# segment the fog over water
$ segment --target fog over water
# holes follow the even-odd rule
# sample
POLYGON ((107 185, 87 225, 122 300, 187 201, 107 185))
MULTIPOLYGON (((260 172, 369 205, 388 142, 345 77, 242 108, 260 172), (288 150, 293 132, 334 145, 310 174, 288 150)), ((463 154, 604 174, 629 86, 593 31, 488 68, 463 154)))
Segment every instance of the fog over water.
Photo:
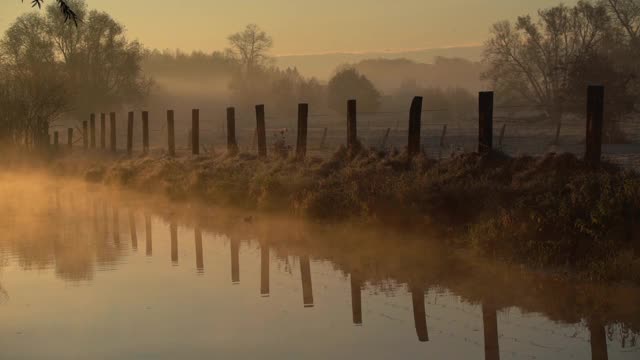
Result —
POLYGON ((640 351, 638 340, 640 325, 640 289, 567 281, 448 252, 427 237, 348 225, 328 226, 309 224, 295 219, 204 208, 198 205, 170 204, 161 199, 115 191, 103 187, 25 172, 0 175, 0 230, 0 285, 2 290, 0 339, 3 355, 11 359, 125 358, 130 359, 172 358, 195 359, 212 356, 240 358, 280 358, 284 355, 307 358, 367 359, 408 358, 476 358, 543 359, 590 358, 635 359, 640 351))

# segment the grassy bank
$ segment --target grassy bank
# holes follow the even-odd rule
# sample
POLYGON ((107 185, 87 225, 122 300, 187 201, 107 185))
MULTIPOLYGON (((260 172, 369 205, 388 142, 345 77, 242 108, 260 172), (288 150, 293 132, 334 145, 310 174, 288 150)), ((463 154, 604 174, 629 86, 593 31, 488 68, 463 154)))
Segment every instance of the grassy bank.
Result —
POLYGON ((335 221, 354 220, 415 228, 438 229, 454 245, 473 248, 481 254, 538 267, 570 270, 591 278, 640 281, 640 175, 608 164, 594 170, 572 155, 550 155, 540 158, 525 157, 513 158, 498 154, 486 156, 468 154, 441 161, 420 157, 408 162, 403 154, 365 151, 352 155, 342 148, 328 160, 310 159, 304 162, 278 158, 260 160, 251 155, 188 158, 144 157, 129 159, 81 158, 69 157, 56 161, 56 169, 64 174, 83 174, 87 180, 112 184, 142 191, 165 194, 174 199, 198 199, 210 204, 255 210, 292 212, 318 221, 335 221))

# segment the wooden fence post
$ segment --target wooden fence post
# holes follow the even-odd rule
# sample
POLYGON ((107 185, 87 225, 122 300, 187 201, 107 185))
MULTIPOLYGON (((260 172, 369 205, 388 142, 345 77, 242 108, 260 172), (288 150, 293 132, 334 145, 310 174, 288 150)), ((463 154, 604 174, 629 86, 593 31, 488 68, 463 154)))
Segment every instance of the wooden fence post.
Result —
POLYGON ((227 150, 229 154, 234 154, 238 152, 238 147, 236 138, 235 115, 235 108, 230 106, 227 110, 227 150))
POLYGON ((382 150, 386 149, 386 148, 390 134, 391 130, 391 128, 387 128, 387 129, 384 136, 381 144, 381 148, 382 150))
POLYGON ((97 148, 96 147, 96 116, 93 112, 90 116, 90 147, 93 149, 97 148))
POLYGON ((308 120, 308 104, 298 104, 298 118, 297 141, 297 146, 296 151, 298 159, 303 159, 306 157, 307 147, 308 120))
POLYGON ((68 128, 67 137, 68 147, 70 151, 73 147, 73 133, 74 129, 72 128, 68 128))
POLYGON ((172 110, 168 110, 167 113, 167 122, 168 144, 168 152, 169 156, 174 156, 176 155, 175 150, 175 139, 174 116, 174 111, 172 110))
POLYGON ((132 111, 128 113, 127 132, 127 152, 128 156, 131 156, 133 152, 133 141, 134 119, 134 111, 133 113, 132 111))
POLYGON ((600 164, 602 151, 602 136, 603 128, 604 106, 604 86, 588 86, 587 103, 587 121, 586 144, 586 148, 585 161, 592 165, 596 166, 600 164))
POLYGON ((479 92, 479 136, 478 153, 485 154, 491 152, 493 145, 493 112, 494 92, 479 92))
POLYGON ((110 116, 110 146, 111 152, 116 153, 117 149, 116 128, 116 113, 111 111, 110 116))
POLYGON ((192 109, 192 128, 191 133, 192 155, 199 155, 200 151, 199 132, 199 109, 192 109))
POLYGON ((498 143, 499 147, 502 148, 504 138, 506 130, 507 125, 505 122, 502 127, 500 133, 500 135, 498 143))
POLYGON ((87 150, 88 148, 88 123, 87 121, 83 121, 82 126, 83 124, 83 146, 84 150, 87 150))
POLYGON ((328 132, 328 128, 325 127, 323 131, 323 134, 321 138, 320 146, 320 150, 324 150, 326 143, 327 136, 328 132))
POLYGON ((100 144, 101 148, 104 149, 106 148, 106 115, 105 113, 101 113, 100 118, 101 135, 100 144))
POLYGON ((347 147, 354 150, 357 145, 358 140, 357 135, 357 101, 352 99, 353 100, 348 100, 347 107, 347 147))
POLYGON ((143 152, 146 156, 149 152, 149 121, 148 112, 143 110, 142 115, 142 119, 143 141, 143 152))
POLYGON ((441 148, 445 146, 445 140, 447 133, 448 127, 446 123, 443 127, 443 128, 440 141, 440 146, 441 148))
POLYGON ((54 137, 53 141, 55 150, 58 151, 59 147, 59 135, 58 131, 55 131, 54 133, 54 137))
POLYGON ((258 142, 258 155, 261 157, 267 157, 266 135, 265 112, 264 105, 258 105, 255 107, 256 111, 256 127, 258 142))
POLYGON ((413 98, 411 105, 410 112, 409 120, 408 143, 408 154, 410 158, 418 154, 421 149, 420 145, 421 139, 421 122, 422 106, 423 98, 418 96, 413 98))

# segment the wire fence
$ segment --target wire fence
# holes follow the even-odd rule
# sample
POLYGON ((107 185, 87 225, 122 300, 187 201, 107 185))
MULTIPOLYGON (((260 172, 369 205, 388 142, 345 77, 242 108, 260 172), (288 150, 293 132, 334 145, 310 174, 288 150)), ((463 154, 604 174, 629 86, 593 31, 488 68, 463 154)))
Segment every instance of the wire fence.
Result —
MULTIPOLYGON (((577 117, 565 118, 559 126, 546 118, 537 107, 525 106, 495 107, 493 121, 493 147, 511 156, 531 155, 537 156, 552 152, 568 152, 580 156, 584 154, 586 131, 586 119, 577 117)), ((458 154, 478 151, 478 117, 465 115, 454 109, 422 109, 421 116, 421 150, 431 158, 444 159, 458 154)), ((405 150, 409 133, 409 110, 357 112, 358 139, 363 146, 382 151, 405 150)), ((326 158, 347 142, 346 115, 327 112, 309 114, 307 140, 309 156, 326 158)), ((640 169, 640 117, 633 117, 616 122, 619 136, 603 144, 603 158, 629 168, 640 169)), ((222 111, 200 113, 200 143, 203 154, 225 151, 227 144, 226 119, 222 111)), ((268 148, 283 143, 292 150, 296 144, 297 130, 297 114, 272 116, 266 115, 266 138, 268 148)), ((238 112, 236 116, 236 137, 241 152, 257 152, 256 126, 255 114, 238 112)), ((160 153, 167 150, 167 123, 162 112, 151 112, 149 126, 151 152, 160 153)), ((175 140, 177 154, 188 153, 191 148, 191 122, 187 111, 176 112, 175 127, 175 140)), ((127 114, 118 114, 116 122, 117 148, 122 149, 126 146, 127 132, 127 114)), ((142 152, 142 128, 137 117, 133 133, 133 152, 142 152)), ((96 127, 97 146, 100 147, 100 126, 96 127)), ((82 131, 76 126, 76 135, 82 137, 82 131)), ((107 146, 110 128, 106 130, 107 146)))

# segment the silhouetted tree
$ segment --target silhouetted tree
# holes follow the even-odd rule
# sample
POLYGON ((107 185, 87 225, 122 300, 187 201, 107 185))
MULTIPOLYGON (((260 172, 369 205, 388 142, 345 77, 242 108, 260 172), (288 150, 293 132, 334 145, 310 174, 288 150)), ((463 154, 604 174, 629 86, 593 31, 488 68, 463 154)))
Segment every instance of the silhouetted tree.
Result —
POLYGON ((268 64, 270 60, 268 53, 273 46, 273 40, 267 33, 254 24, 249 24, 243 31, 230 35, 228 39, 230 47, 226 50, 230 56, 238 60, 249 74, 268 64))
POLYGON ((358 111, 375 111, 379 109, 381 95, 370 80, 360 74, 353 68, 346 67, 341 69, 330 79, 327 90, 328 106, 335 111, 342 113, 346 112, 346 104, 349 99, 356 99, 358 102, 358 111))
POLYGON ((484 58, 488 68, 483 77, 492 81, 497 91, 508 89, 516 92, 523 101, 531 101, 543 109, 552 121, 559 122, 569 99, 569 78, 575 67, 597 51, 599 47, 607 37, 610 29, 610 20, 604 5, 580 1, 573 8, 562 5, 539 11, 536 21, 529 16, 520 16, 515 24, 505 21, 495 24, 491 31, 491 37, 486 43, 484 58))

